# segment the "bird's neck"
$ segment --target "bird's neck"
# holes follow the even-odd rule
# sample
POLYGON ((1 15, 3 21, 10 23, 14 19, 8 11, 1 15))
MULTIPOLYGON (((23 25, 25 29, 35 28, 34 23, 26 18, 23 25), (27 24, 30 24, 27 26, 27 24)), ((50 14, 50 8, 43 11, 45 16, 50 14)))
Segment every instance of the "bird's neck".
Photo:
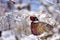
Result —
POLYGON ((40 21, 33 21, 33 23, 38 23, 40 21))

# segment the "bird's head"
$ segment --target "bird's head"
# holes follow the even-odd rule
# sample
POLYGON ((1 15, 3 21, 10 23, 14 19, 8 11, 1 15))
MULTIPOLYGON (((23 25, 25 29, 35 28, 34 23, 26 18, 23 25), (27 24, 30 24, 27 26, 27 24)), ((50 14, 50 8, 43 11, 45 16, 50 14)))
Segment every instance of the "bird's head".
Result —
POLYGON ((34 16, 30 16, 30 20, 33 21, 38 21, 38 18, 34 16))

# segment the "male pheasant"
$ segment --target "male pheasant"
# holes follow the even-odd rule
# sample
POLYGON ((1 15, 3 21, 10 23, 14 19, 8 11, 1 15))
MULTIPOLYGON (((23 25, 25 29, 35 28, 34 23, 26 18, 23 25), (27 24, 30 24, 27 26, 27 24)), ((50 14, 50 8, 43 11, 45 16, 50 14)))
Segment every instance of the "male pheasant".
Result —
POLYGON ((32 21, 31 24, 31 30, 32 34, 37 35, 41 35, 42 33, 51 31, 53 28, 53 26, 43 22, 39 22, 38 18, 33 16, 30 16, 30 20, 32 21))

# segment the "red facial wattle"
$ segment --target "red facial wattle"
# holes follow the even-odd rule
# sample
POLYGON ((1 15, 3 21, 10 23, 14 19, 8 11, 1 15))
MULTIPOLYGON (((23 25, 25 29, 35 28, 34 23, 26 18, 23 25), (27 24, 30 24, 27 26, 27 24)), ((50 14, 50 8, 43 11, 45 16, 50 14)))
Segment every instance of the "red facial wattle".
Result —
POLYGON ((33 21, 34 21, 35 17, 34 16, 30 16, 30 20, 33 21))

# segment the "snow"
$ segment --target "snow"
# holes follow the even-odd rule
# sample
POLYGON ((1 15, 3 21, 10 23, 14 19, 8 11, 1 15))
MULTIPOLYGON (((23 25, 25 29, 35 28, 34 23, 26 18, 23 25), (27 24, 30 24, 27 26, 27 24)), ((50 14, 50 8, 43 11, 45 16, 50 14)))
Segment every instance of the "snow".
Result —
POLYGON ((37 37, 33 35, 28 35, 30 36, 27 36, 23 38, 20 39, 22 40, 37 40, 37 37))
POLYGON ((16 40, 15 35, 13 35, 13 34, 10 30, 8 31, 3 31, 2 33, 2 37, 0 37, 4 40, 16 40))
MULTIPOLYGON (((55 20, 59 14, 58 13, 60 13, 59 11, 59 8, 58 7, 56 8, 55 3, 54 3, 54 0, 46 0, 46 1, 44 1, 44 4, 49 6, 48 9, 51 13, 50 15, 49 12, 46 10, 46 8, 38 1, 37 0, 32 0, 32 2, 29 0, 29 1, 25 0, 25 3, 22 4, 19 4, 18 3, 14 5, 15 6, 15 9, 12 10, 9 10, 10 11, 5 13, 4 12, 6 8, 1 7, 0 11, 1 11, 1 15, 0 15, 1 17, 0 17, 0 31, 3 31, 2 33, 2 37, 0 38, 1 40, 16 40, 16 35, 18 37, 19 40, 42 40, 41 37, 43 37, 48 35, 48 33, 45 32, 42 34, 38 36, 35 36, 35 35, 31 34, 31 29, 30 30, 31 20, 30 20, 30 16, 36 16, 39 19, 39 21, 41 21, 41 22, 45 22, 51 25, 53 25, 55 27, 53 28, 52 33, 53 33, 53 36, 52 37, 48 37, 46 40, 56 40, 56 39, 59 39, 60 40, 59 38, 60 38, 59 29, 60 29, 60 25, 59 22, 58 22, 55 20), (29 11, 25 9, 19 10, 17 9, 17 7, 21 7, 21 8, 28 5, 29 2, 31 2, 30 4, 32 8, 31 11, 29 11), (53 6, 51 4, 54 4, 53 6), (8 22, 8 19, 9 19, 9 22, 8 22), (43 11, 45 11, 44 13, 43 11), (9 26, 9 24, 11 25, 9 26), (11 28, 9 29, 9 27, 11 28), (27 3, 25 4, 25 3, 27 3), (38 6, 40 6, 38 7, 38 6), (55 14, 57 14, 55 15, 55 14), (4 31, 4 30, 6 30, 4 31), (27 1, 27 2, 26 1, 27 1), (51 5, 51 6, 50 5, 51 5), (33 6, 33 7, 32 6, 33 6), (3 9, 2 8, 3 8, 3 9), (1 9, 2 9, 2 10, 1 9), (33 11, 34 10, 34 11, 33 11)), ((58 20, 59 20, 59 17, 58 17, 58 20)), ((15 0, 12 0, 15 1, 15 0)), ((2 5, 3 6, 3 4, 2 5)), ((43 0, 42 0, 43 1, 43 0)), ((23 1, 24 2, 24 1, 23 1)), ((1 5, 0 5, 1 6, 1 5)), ((7 8, 8 9, 8 8, 7 8)), ((50 33, 50 32, 49 33, 50 33)))
POLYGON ((11 35, 10 37, 3 39, 6 40, 16 40, 15 36, 11 35))

